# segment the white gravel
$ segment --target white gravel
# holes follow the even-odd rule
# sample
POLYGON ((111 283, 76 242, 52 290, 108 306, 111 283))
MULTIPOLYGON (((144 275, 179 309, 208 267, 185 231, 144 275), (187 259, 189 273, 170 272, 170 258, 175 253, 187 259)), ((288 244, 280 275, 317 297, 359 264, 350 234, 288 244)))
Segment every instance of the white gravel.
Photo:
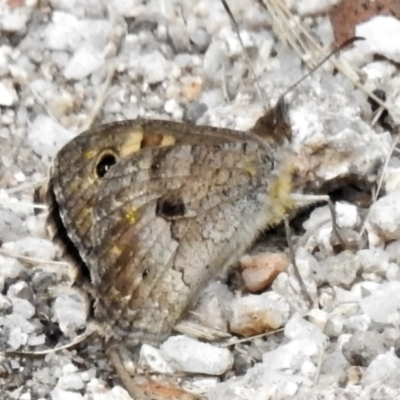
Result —
MULTIPOLYGON (((86 124, 104 91, 108 94, 94 123, 140 117, 189 120, 198 123, 248 130, 264 110, 237 37, 221 4, 214 0, 89 1, 52 0, 45 2, 31 0, 0 3, 0 29, 4 34, 0 51, 0 351, 11 350, 39 351, 65 345, 87 328, 91 317, 84 295, 70 289, 77 272, 63 259, 57 247, 49 241, 44 227, 45 213, 37 213, 32 206, 34 188, 45 181, 54 154, 86 124), (109 72, 115 70, 109 88, 104 87, 109 72)), ((237 279, 211 284, 202 295, 197 311, 189 318, 227 333, 234 322, 243 336, 262 325, 262 330, 281 327, 284 331, 227 347, 181 336, 170 337, 159 349, 143 346, 139 367, 169 374, 177 371, 213 375, 182 378, 178 381, 187 389, 201 392, 210 400, 297 399, 400 399, 400 240, 399 158, 395 152, 384 179, 384 191, 372 209, 367 229, 368 237, 361 247, 344 250, 332 233, 332 222, 328 208, 322 205, 296 222, 296 263, 315 306, 310 311, 292 266, 279 274, 266 293, 246 294, 237 279), (261 325, 271 316, 274 323, 261 325)), ((298 186, 312 192, 338 189, 348 183, 346 190, 334 191, 338 225, 344 238, 353 244, 369 206, 352 199, 353 184, 366 193, 378 176, 393 139, 388 131, 371 124, 371 110, 366 98, 328 64, 294 90, 287 98, 293 134, 294 161, 301 172, 298 186)), ((0 399, 97 400, 130 400, 104 354, 103 341, 93 336, 78 347, 37 358, 0 355, 0 399)), ((306 72, 296 54, 279 44, 270 29, 269 16, 254 2, 229 1, 269 107, 306 72)), ((399 20, 380 17, 363 24, 356 33, 371 38, 346 55, 365 75, 367 88, 384 88, 393 104, 397 104, 398 70, 386 60, 373 61, 372 52, 399 61, 399 20)), ((331 37, 329 22, 323 14, 313 15, 336 2, 303 0, 296 6, 316 36, 331 37)), ((287 250, 279 245, 280 231, 262 238, 261 249, 278 252, 287 250)))

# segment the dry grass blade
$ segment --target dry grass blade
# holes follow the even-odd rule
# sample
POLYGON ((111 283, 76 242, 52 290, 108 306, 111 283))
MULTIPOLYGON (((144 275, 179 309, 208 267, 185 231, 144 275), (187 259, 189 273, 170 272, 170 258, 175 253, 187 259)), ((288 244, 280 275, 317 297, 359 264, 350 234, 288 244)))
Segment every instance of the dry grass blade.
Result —
MULTIPOLYGON (((318 63, 320 59, 326 57, 329 52, 329 49, 324 49, 304 27, 296 16, 294 16, 290 10, 282 0, 260 0, 259 3, 263 5, 268 11, 272 18, 272 27, 279 40, 287 44, 297 52, 300 57, 310 68, 314 68, 318 63)), ((368 96, 385 109, 389 107, 380 99, 372 93, 365 89, 363 85, 360 83, 359 72, 353 68, 346 62, 342 60, 331 60, 336 69, 348 78, 356 87, 365 92, 368 96)))
MULTIPOLYGON (((377 188, 373 196, 373 198, 372 205, 376 203, 378 197, 382 187, 385 173, 392 155, 399 142, 400 138, 400 132, 398 131, 396 136, 393 142, 386 159, 381 173, 377 188)), ((362 237, 365 232, 367 223, 369 219, 372 206, 368 209, 368 212, 365 218, 363 223, 359 234, 360 238, 362 237)), ((400 130, 399 126, 397 129, 400 130)))
POLYGON ((228 347, 239 344, 255 340, 261 338, 267 337, 284 331, 284 328, 280 328, 275 330, 256 335, 250 337, 242 338, 233 337, 226 342, 222 344, 221 343, 221 347, 228 347))
POLYGON ((7 351, 3 353, 6 356, 30 357, 43 357, 49 354, 72 348, 83 342, 93 334, 95 330, 92 327, 88 326, 87 330, 82 334, 78 336, 71 342, 65 345, 57 347, 50 349, 39 351, 7 351))
POLYGON ((67 266, 70 265, 66 262, 59 261, 55 261, 43 259, 34 258, 32 257, 15 254, 0 249, 0 255, 7 257, 14 258, 20 261, 35 265, 38 264, 46 264, 62 266, 67 266))
POLYGON ((173 327, 175 331, 186 335, 192 337, 209 341, 213 341, 217 340, 226 339, 227 337, 231 337, 231 335, 225 332, 218 330, 209 328, 199 324, 193 322, 187 321, 181 321, 173 327))

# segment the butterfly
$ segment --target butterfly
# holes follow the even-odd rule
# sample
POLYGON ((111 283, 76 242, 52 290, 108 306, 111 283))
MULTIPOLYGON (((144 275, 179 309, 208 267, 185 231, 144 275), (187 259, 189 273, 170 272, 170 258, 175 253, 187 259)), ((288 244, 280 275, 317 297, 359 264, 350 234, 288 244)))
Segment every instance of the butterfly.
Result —
MULTIPOLYGON (((272 224, 281 221, 287 209, 292 207, 291 188, 287 179, 281 179, 277 153, 260 133, 267 120, 265 116, 255 126, 255 133, 158 120, 130 120, 101 125, 79 135, 61 149, 55 160, 48 188, 48 198, 51 210, 49 220, 54 228, 54 233, 77 263, 89 272, 95 300, 95 318, 105 323, 113 337, 128 339, 133 342, 156 342, 168 335, 175 324, 194 301, 203 286, 240 257, 263 229, 272 224)), ((275 126, 283 126, 275 121, 275 126)))

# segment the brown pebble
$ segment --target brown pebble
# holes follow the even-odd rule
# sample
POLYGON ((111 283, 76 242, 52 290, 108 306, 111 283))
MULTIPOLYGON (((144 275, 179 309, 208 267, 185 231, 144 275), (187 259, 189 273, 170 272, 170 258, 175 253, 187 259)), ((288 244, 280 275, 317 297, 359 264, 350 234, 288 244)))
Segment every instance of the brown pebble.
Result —
POLYGON ((279 273, 286 270, 290 263, 288 257, 283 253, 276 253, 266 252, 252 256, 246 255, 240 261, 240 265, 242 269, 242 278, 247 289, 252 292, 259 292, 271 286, 271 285, 279 273))

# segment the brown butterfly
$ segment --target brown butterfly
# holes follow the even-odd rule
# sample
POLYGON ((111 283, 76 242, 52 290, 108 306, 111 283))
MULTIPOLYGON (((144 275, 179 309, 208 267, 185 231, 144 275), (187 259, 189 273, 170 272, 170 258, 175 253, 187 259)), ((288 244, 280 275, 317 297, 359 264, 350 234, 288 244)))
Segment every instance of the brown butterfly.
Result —
POLYGON ((75 260, 89 270, 95 298, 95 317, 106 324, 114 337, 128 338, 135 342, 153 342, 166 336, 207 281, 236 260, 245 251, 261 230, 281 220, 287 208, 292 206, 290 185, 283 184, 275 165, 278 153, 258 134, 158 120, 131 120, 102 125, 80 134, 60 151, 55 160, 48 190, 51 209, 50 220, 56 228, 56 233, 75 260))

